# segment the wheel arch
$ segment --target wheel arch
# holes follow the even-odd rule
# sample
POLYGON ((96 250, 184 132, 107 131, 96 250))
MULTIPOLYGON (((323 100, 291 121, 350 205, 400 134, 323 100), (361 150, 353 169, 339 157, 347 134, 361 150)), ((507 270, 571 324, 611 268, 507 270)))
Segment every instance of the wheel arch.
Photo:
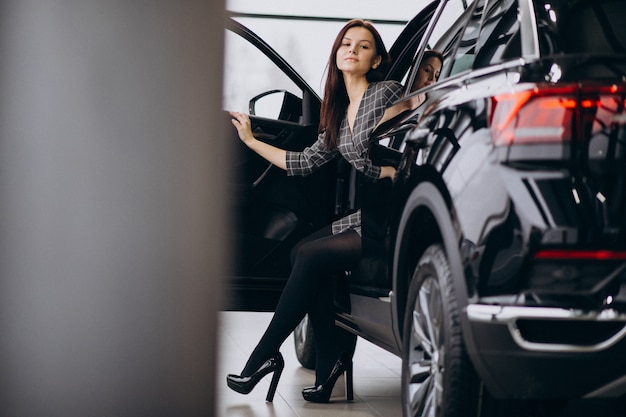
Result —
POLYGON ((462 266, 460 249, 461 235, 451 198, 446 191, 442 181, 431 178, 416 185, 408 196, 398 223, 396 238, 394 245, 393 266, 393 295, 392 299, 394 319, 396 333, 399 337, 398 344, 402 346, 404 323, 404 316, 408 291, 415 267, 425 250, 432 244, 439 243, 443 246, 449 262, 457 298, 461 307, 466 306, 468 298, 462 266))

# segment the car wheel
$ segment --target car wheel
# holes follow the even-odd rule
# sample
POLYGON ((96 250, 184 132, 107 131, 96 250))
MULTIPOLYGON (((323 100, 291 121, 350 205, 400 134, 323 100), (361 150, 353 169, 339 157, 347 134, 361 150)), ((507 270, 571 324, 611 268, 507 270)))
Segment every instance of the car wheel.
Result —
POLYGON ((315 345, 313 329, 309 321, 308 315, 307 314, 295 329, 294 332, 294 342, 296 354, 298 360, 302 366, 308 369, 315 369, 315 345))
POLYGON ((408 295, 404 326, 404 342, 402 358, 402 388, 403 416, 408 417, 438 417, 475 416, 483 413, 472 411, 477 409, 479 390, 481 385, 471 364, 464 345, 459 315, 459 307, 455 296, 449 264, 443 248, 438 244, 428 248, 420 260, 414 272, 408 295))

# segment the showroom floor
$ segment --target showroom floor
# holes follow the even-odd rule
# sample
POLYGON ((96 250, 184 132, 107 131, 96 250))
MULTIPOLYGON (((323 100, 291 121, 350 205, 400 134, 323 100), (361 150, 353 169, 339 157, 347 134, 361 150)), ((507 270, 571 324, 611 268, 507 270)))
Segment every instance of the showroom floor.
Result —
POLYGON ((315 382, 313 372, 301 367, 295 355, 292 335, 286 340, 281 349, 286 364, 273 403, 264 402, 271 377, 267 375, 249 395, 242 395, 230 390, 226 385, 225 378, 227 374, 240 372, 249 354, 265 329, 271 317, 271 313, 220 312, 219 316, 220 324, 220 347, 218 360, 217 417, 398 417, 402 415, 400 401, 400 370, 401 362, 399 358, 359 338, 354 358, 354 400, 350 402, 345 401, 343 377, 337 382, 330 404, 315 404, 304 401, 301 395, 301 389, 315 382))
MULTIPOLYGON (((285 361, 285 367, 272 403, 265 402, 265 398, 271 377, 267 375, 249 395, 242 395, 230 390, 227 386, 225 379, 227 374, 240 372, 246 360, 267 326, 272 313, 220 312, 219 316, 220 340, 217 375, 217 417, 402 417, 400 393, 401 362, 399 358, 362 339, 358 340, 357 347, 354 358, 354 400, 350 402, 345 401, 343 377, 338 380, 330 404, 315 404, 304 401, 301 395, 301 389, 314 383, 314 372, 301 367, 295 355, 293 339, 291 335, 280 349, 285 361)), ((567 406, 565 410, 554 414, 548 413, 548 417, 569 417, 626 416, 626 410, 618 410, 616 415, 609 412, 604 403, 593 401, 574 401, 567 406)))

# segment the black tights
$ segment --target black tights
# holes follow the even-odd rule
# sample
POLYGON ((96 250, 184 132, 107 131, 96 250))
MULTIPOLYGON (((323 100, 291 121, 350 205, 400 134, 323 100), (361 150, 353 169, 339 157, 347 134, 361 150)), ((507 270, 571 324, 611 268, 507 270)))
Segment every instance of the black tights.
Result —
POLYGON ((255 372, 268 358, 278 351, 282 344, 308 312, 315 336, 316 360, 316 385, 325 382, 339 356, 346 350, 354 350, 355 337, 335 326, 334 317, 334 288, 333 277, 356 266, 361 256, 361 237, 353 229, 333 236, 330 225, 307 237, 297 244, 292 253, 292 271, 282 293, 271 322, 250 357, 241 375, 248 376, 255 372))

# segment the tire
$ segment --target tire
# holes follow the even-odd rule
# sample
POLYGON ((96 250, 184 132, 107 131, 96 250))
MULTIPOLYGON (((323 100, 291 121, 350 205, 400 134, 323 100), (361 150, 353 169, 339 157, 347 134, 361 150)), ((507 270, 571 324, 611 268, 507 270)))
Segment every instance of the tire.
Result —
POLYGON ((485 416, 477 410, 482 387, 470 361, 464 344, 460 320, 460 307, 455 296, 449 264, 443 248, 439 245, 433 245, 426 250, 415 269, 408 294, 404 325, 402 363, 402 388, 403 416, 408 417, 456 417, 485 416))
POLYGON ((315 343, 313 329, 309 322, 308 314, 303 319, 294 331, 294 342, 296 355, 299 362, 304 368, 315 370, 315 358, 316 354, 315 349, 315 343))

